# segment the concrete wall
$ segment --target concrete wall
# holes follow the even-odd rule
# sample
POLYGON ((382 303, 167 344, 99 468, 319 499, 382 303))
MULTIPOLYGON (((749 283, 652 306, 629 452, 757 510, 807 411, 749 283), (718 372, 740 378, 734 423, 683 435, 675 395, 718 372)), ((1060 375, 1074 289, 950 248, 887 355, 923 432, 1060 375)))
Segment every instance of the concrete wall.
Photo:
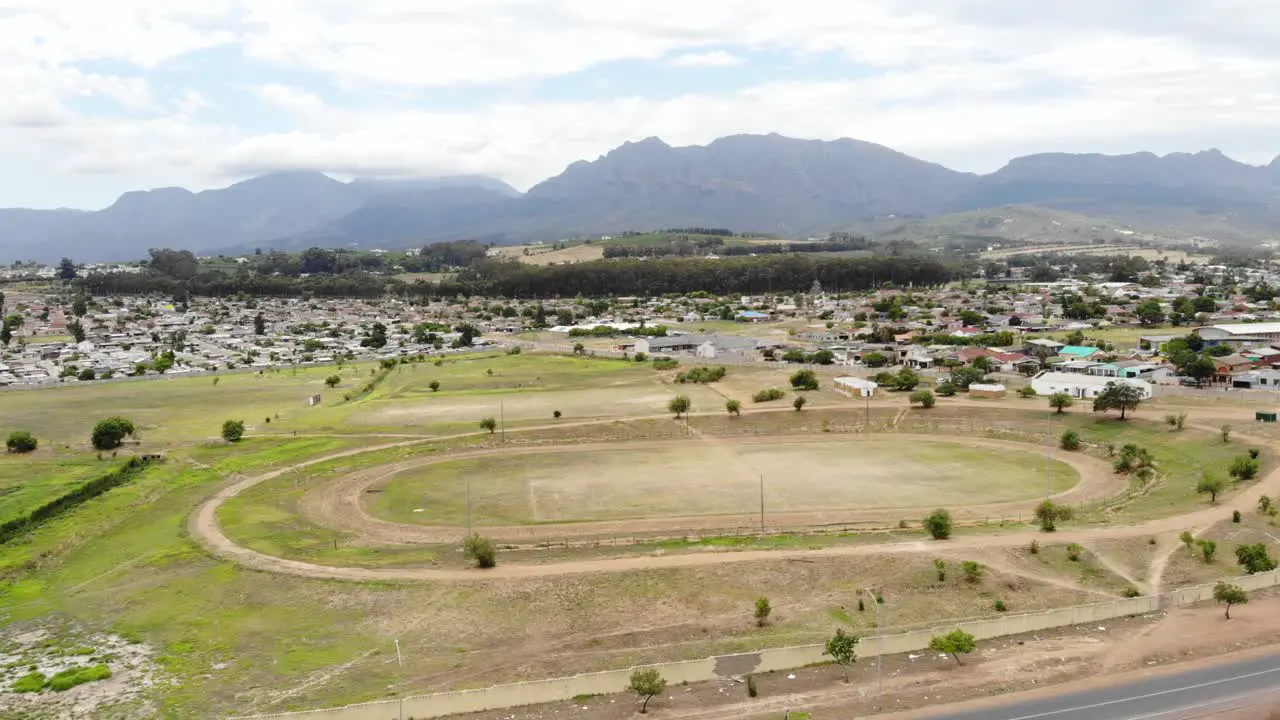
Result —
MULTIPOLYGON (((600 695, 626 692, 633 668, 429 695, 322 710, 265 715, 242 716, 233 720, 262 720, 270 718, 302 720, 420 720, 464 713, 567 700, 579 695, 600 695)), ((934 626, 862 638, 857 655, 862 659, 876 657, 881 650, 887 655, 924 650, 933 636, 960 627, 981 640, 1151 613, 1171 607, 1212 600, 1213 584, 1176 590, 1157 596, 1131 598, 1031 613, 950 622, 934 626)), ((655 665, 671 686, 764 672, 790 670, 826 661, 822 644, 769 649, 758 652, 655 665)), ((1280 585, 1280 571, 1235 579, 1235 583, 1249 591, 1280 585)))

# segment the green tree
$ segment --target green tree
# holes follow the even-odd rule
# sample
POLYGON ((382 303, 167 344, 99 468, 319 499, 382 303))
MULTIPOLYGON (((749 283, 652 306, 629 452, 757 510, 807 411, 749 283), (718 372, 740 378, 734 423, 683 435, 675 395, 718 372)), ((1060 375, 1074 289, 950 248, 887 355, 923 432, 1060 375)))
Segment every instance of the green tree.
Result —
POLYGON ((1208 539, 1200 539, 1195 542, 1200 549, 1202 558, 1205 563, 1212 563, 1216 554, 1217 544, 1215 541, 1208 539))
POLYGON ((18 430, 10 433, 6 441, 6 448, 8 453, 15 454, 23 454, 32 452, 36 450, 38 446, 38 441, 33 434, 28 431, 22 430, 18 430))
POLYGON ((980 563, 973 561, 964 561, 962 564, 962 570, 966 581, 972 583, 976 583, 980 582, 985 571, 985 567, 980 563))
POLYGON ((255 335, 261 336, 266 334, 266 321, 263 313, 259 312, 253 319, 255 335))
POLYGON ((1042 532, 1054 532, 1059 522, 1070 520, 1073 515, 1071 508, 1059 505, 1047 499, 1038 505, 1035 511, 1035 516, 1042 532))
POLYGON ((440 384, 438 380, 432 380, 428 385, 429 389, 433 392, 438 392, 439 388, 440 388, 440 384))
POLYGON ((135 427, 131 421, 120 417, 111 417, 98 422, 94 427, 91 436, 91 443, 94 449, 101 451, 112 450, 120 447, 125 437, 135 436, 135 427))
POLYGON ((1066 553, 1069 560, 1074 562, 1078 562, 1083 552, 1083 547, 1077 543, 1070 543, 1066 549, 1066 553))
POLYGON ((1230 441, 1230 436, 1233 429, 1230 424, 1223 424, 1220 428, 1220 436, 1223 444, 1228 444, 1230 441))
POLYGON ((1070 451, 1074 451, 1079 450, 1081 443, 1079 433, 1074 430, 1068 430, 1063 432, 1060 439, 1060 446, 1063 450, 1070 451))
POLYGON ((486 417, 479 422, 479 426, 481 429, 486 430, 491 434, 495 432, 497 425, 496 420, 491 417, 486 417))
POLYGON ((735 399, 730 399, 726 401, 725 406, 727 413, 736 417, 741 415, 741 402, 735 399))
POLYGON ((681 394, 674 397, 668 404, 668 410, 675 414, 676 420, 689 412, 691 407, 691 399, 686 395, 681 394))
POLYGON ((924 519, 922 525, 930 534, 935 540, 944 540, 949 538, 952 532, 953 526, 953 520, 948 510, 940 508, 934 511, 924 519))
POLYGON ((96 377, 96 372, 91 368, 84 368, 77 374, 77 378, 81 381, 93 381, 96 377))
POLYGON ((803 396, 797 396, 793 401, 793 406, 796 412, 802 411, 804 407, 807 403, 807 398, 803 396))
POLYGON ((827 640, 823 655, 831 657, 834 662, 842 668, 844 675, 844 682, 849 683, 849 666, 856 662, 856 650, 860 640, 858 636, 846 633, 842 628, 837 630, 836 634, 827 640))
POLYGON ((761 597, 756 600, 754 608, 754 616, 758 626, 763 627, 767 622, 772 610, 769 598, 761 597))
POLYGON ((1159 302, 1153 299, 1150 299, 1140 304, 1137 309, 1137 315, 1142 325, 1148 327, 1159 325, 1165 321, 1166 317, 1159 302))
POLYGON ((1071 395, 1064 392, 1058 392, 1049 396, 1048 401, 1050 407, 1055 409, 1058 414, 1062 414, 1067 408, 1074 406, 1074 400, 1071 395))
POLYGON ((1276 562, 1269 556, 1266 545, 1261 543, 1246 545, 1241 545, 1237 547, 1235 552, 1238 564, 1244 567, 1247 573, 1251 575, 1276 569, 1276 562))
POLYGON ((338 386, 341 382, 341 377, 338 375, 331 375, 324 380, 326 386, 332 389, 338 386))
POLYGON ((495 543, 490 539, 477 534, 473 534, 464 539, 463 548, 464 556, 472 562, 479 569, 490 569, 497 566, 496 555, 497 549, 495 543))
POLYGON ((87 302, 83 295, 79 295, 74 300, 72 304, 72 314, 76 317, 82 317, 87 314, 88 310, 87 302))
POLYGON ((81 322, 77 320, 72 322, 67 325, 67 328, 76 343, 84 342, 86 335, 86 331, 81 322))
POLYGON ((950 381, 954 386, 967 391, 970 385, 982 383, 986 381, 986 373, 979 369, 974 367, 959 367, 953 369, 950 377, 950 381))
POLYGON ((870 368, 877 368, 882 367, 888 363, 888 357, 879 351, 873 351, 863 355, 862 360, 863 364, 870 368))
POLYGON ((1230 620, 1230 609, 1232 605, 1246 604, 1248 601, 1247 593, 1239 586, 1220 581, 1214 586, 1213 596, 1216 602, 1226 605, 1225 619, 1230 620))
POLYGON ((1229 469, 1229 475, 1239 481, 1246 481, 1254 479, 1257 475, 1259 471, 1259 462, 1247 456, 1241 456, 1234 459, 1229 469))
POLYGON ((912 405, 918 404, 925 409, 929 409, 934 407, 936 403, 936 398, 932 392, 928 390, 921 390, 912 393, 909 399, 912 405))
POLYGON ((958 665, 963 664, 960 658, 961 654, 969 654, 976 650, 976 640, 973 635, 958 628, 944 635, 935 636, 930 640, 929 647, 933 651, 952 655, 958 665))
POLYGON ((1138 387, 1125 383, 1119 383, 1111 382, 1094 398, 1093 407, 1094 412, 1106 412, 1112 410, 1120 410, 1120 420, 1125 420, 1127 412, 1136 410, 1142 401, 1142 392, 1138 387))
POLYGON ((243 436, 245 429, 245 422, 236 420, 227 420, 223 423, 221 434, 224 440, 233 443, 238 442, 243 436))
POLYGON ((76 279, 77 273, 75 263, 69 258, 63 257, 59 263, 58 278, 64 281, 70 281, 76 279))
POLYGON ((1182 531, 1179 536, 1179 539, 1184 545, 1190 554, 1195 541, 1194 535, 1189 531, 1182 531))
POLYGON ((642 699, 641 714, 646 714, 648 702, 654 697, 664 692, 667 684, 665 679, 661 677, 659 670, 652 668, 635 670, 630 677, 629 689, 642 699))
POLYGON ((790 377, 791 386, 795 389, 800 390, 817 390, 819 387, 819 382, 815 373, 811 370, 799 370, 790 377))
POLYGON ((1196 492, 1200 494, 1210 494, 1211 504, 1216 504, 1218 495, 1224 491, 1226 485, 1224 480, 1220 477, 1204 471, 1196 487, 1196 492))
POLYGON ((831 350, 821 349, 809 357, 809 362, 820 365, 830 365, 834 363, 835 359, 835 355, 831 350))
POLYGON ((380 349, 386 346, 387 342, 387 327, 383 324, 379 322, 375 322, 371 327, 369 332, 365 338, 361 341, 361 346, 376 349, 380 349))

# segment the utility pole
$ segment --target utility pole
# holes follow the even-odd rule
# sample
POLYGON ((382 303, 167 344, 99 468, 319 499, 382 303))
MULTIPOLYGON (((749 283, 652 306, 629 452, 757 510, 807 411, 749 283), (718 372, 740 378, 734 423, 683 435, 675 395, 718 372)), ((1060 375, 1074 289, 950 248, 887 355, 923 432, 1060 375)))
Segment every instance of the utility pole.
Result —
POLYGON ((394 639, 397 656, 397 661, 399 666, 403 667, 402 657, 399 643, 398 638, 394 639))
POLYGON ((467 534, 468 537, 472 535, 472 506, 471 483, 471 479, 469 476, 466 481, 466 512, 467 534))
POLYGON ((760 531, 763 536, 765 529, 764 488, 764 477, 761 473, 759 477, 760 501, 760 531))
POLYGON ((500 400, 500 444, 505 444, 505 424, 504 401, 500 400))
POLYGON ((1046 482, 1046 500, 1049 499, 1052 493, 1051 487, 1052 477, 1052 457, 1051 453, 1052 445, 1052 429, 1051 425, 1053 414, 1050 410, 1046 416, 1046 460, 1045 464, 1046 482))
POLYGON ((881 622, 880 609, 880 600, 868 589, 863 587, 863 592, 870 598, 876 610, 877 648, 877 711, 883 710, 883 685, 882 681, 883 677, 883 640, 884 630, 881 622))

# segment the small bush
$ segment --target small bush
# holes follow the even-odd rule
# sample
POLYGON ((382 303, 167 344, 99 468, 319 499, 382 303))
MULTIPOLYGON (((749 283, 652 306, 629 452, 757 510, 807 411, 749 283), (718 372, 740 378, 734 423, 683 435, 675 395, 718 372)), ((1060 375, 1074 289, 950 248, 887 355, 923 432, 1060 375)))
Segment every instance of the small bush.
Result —
POLYGON ((61 692, 86 683, 108 679, 113 675, 107 665, 97 665, 92 667, 70 668, 58 673, 51 678, 48 685, 49 689, 55 692, 61 692))
POLYGON ((225 441, 233 443, 239 442, 242 438, 245 430, 245 422, 236 420, 226 420, 223 425, 221 431, 221 436, 225 441))
POLYGON ((993 604, 994 610, 998 612, 1006 612, 1008 608, 1005 602, 1001 599, 996 599, 993 604))
POLYGON ((1248 451, 1249 458, 1252 460, 1257 460, 1260 454, 1260 450, 1257 448, 1250 448, 1248 451))
POLYGON ((923 526, 935 540, 944 540, 949 538, 952 532, 953 525, 953 521, 948 510, 944 509, 937 509, 923 520, 923 526))
POLYGON ((1068 430, 1061 435, 1060 442, 1060 447, 1064 450, 1071 451, 1075 451, 1079 449, 1081 444, 1079 434, 1073 430, 1068 430))
POLYGON ((28 431, 19 430, 10 433, 7 439, 6 444, 7 452, 15 454, 23 454, 35 451, 38 446, 38 440, 28 431))
POLYGON ((648 361, 648 355, 643 352, 637 352, 634 357, 634 362, 639 363, 643 363, 648 361))
POLYGON ((793 389, 811 391, 819 389, 819 382, 815 373, 811 370, 801 370, 790 376, 790 383, 793 389))
POLYGON ((807 398, 803 396, 800 396, 795 398, 793 402, 793 406, 796 412, 800 412, 807 403, 807 398))
POLYGON ((675 381, 681 384, 687 383, 702 384, 708 384, 717 382, 725 377, 727 371, 725 367, 721 366, 715 367, 696 367, 677 375, 675 381))
POLYGON ((491 539, 477 535, 471 535, 464 540, 464 553, 467 558, 473 561, 478 568, 485 569, 496 567, 496 547, 491 539))
POLYGON ((1020 389, 1018 393, 1021 398, 1032 398, 1036 397, 1038 393, 1034 388, 1028 386, 1020 389))
POLYGON ((39 693, 44 689, 47 683, 46 676, 37 671, 25 675, 16 681, 12 687, 13 693, 39 693))
POLYGON ((1066 551, 1068 559, 1074 562, 1078 562, 1080 559, 1083 551, 1083 547, 1077 543, 1072 543, 1067 546, 1066 551))
POLYGON ((1127 598, 1135 598, 1141 596, 1141 592, 1137 588, 1130 586, 1123 591, 1123 596, 1127 598))
POLYGON ((672 370, 679 366, 679 361, 669 358, 658 358, 653 360, 652 365, 654 369, 659 371, 672 370))
POLYGON ((556 419, 561 419, 562 415, 561 411, 557 410, 556 409, 553 413, 553 417, 556 419))
POLYGON ((971 583, 976 583, 981 580, 985 569, 983 565, 974 561, 963 561, 962 568, 965 579, 971 583))
POLYGON ((747 675, 746 680, 746 687, 749 697, 754 698, 758 696, 758 690, 755 679, 753 675, 747 675))
POLYGON ((1232 513, 1232 522, 1238 524, 1242 522, 1242 513, 1238 510, 1234 510, 1232 513))
POLYGON ((764 403, 779 400, 785 397, 785 392, 777 388, 769 388, 755 393, 752 398, 754 403, 764 403))
POLYGON ((1032 540, 1028 548, 1030 555, 1038 555, 1040 548, 1038 541, 1039 540, 1033 539, 1032 540))

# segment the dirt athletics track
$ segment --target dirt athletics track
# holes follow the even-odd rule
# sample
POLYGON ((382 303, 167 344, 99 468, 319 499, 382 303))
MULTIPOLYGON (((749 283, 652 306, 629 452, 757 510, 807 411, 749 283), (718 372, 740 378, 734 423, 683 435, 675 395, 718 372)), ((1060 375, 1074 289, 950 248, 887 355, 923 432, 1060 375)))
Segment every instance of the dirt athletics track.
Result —
MULTIPOLYGON (((464 581, 531 578, 590 573, 697 567, 739 562, 919 553, 971 549, 1015 547, 1027 543, 1028 534, 1022 530, 1004 530, 981 535, 957 537, 944 542, 921 540, 795 550, 708 551, 666 555, 651 555, 526 565, 501 564, 490 570, 427 568, 367 568, 327 566, 272 556, 241 546, 225 535, 217 521, 217 511, 226 501, 255 486, 293 471, 356 455, 477 435, 481 433, 413 439, 339 452, 260 475, 233 481, 196 508, 188 523, 192 537, 214 555, 252 569, 311 578, 356 581, 464 581)), ((386 474, 405 469, 384 467, 342 479, 303 503, 308 514, 393 543, 440 543, 441 528, 399 525, 371 518, 359 506, 360 491, 386 474)), ((1280 495, 1280 467, 1226 502, 1186 513, 1135 524, 1064 530, 1052 535, 1055 542, 1064 543, 1147 537, 1190 530, 1194 535, 1221 520, 1234 509, 1249 511, 1263 494, 1280 495)), ((1072 458, 1072 465, 1081 475, 1081 484, 1064 494, 1081 493, 1080 502, 1112 487, 1087 458, 1072 458)), ((618 532, 632 532, 629 526, 646 527, 657 521, 642 520, 608 524, 618 532)), ((1265 444, 1268 440, 1236 432, 1238 438, 1265 444)), ((445 542, 457 539, 459 529, 450 527, 445 542)), ((563 427, 562 425, 521 428, 525 432, 563 427)), ((574 423, 582 426, 615 422, 611 420, 574 423)), ((680 518, 678 524, 688 530, 691 518, 680 518)), ((803 513, 810 522, 825 513, 803 513)), ((714 524, 723 528, 727 518, 715 517, 714 524)), ((786 442, 785 436, 766 440, 786 442)), ((1008 503, 1015 513, 1019 503, 1008 503)), ((975 443, 999 442, 965 439, 975 443)), ((602 531, 588 528, 591 535, 602 531)), ((452 455, 450 460, 466 456, 452 455)))

